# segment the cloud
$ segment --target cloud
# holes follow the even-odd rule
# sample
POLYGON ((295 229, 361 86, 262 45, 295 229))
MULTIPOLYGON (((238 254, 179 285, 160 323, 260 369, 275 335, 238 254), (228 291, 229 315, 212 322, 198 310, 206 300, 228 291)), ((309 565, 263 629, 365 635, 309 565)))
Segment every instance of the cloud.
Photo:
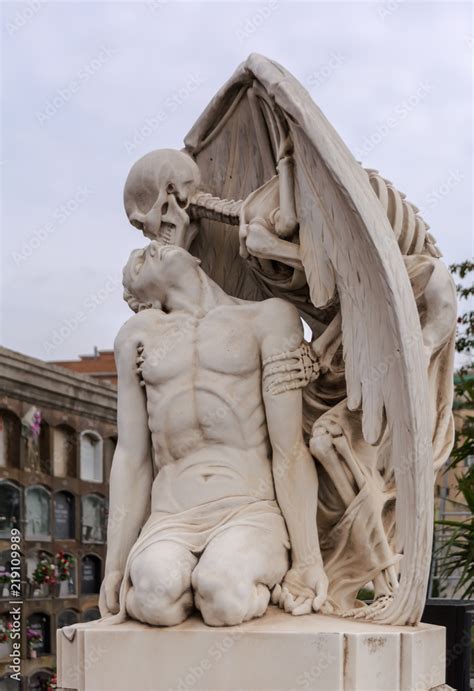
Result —
MULTIPOLYGON (((107 277, 120 270, 132 248, 143 244, 143 237, 128 225, 122 206, 122 186, 132 162, 148 151, 160 147, 181 147, 182 140, 210 99, 251 51, 257 51, 283 64, 302 82, 353 152, 392 116, 398 106, 413 97, 421 83, 428 82, 433 88, 365 156, 363 164, 378 169, 420 206, 425 205, 427 218, 448 261, 461 260, 470 253, 472 171, 470 154, 472 37, 467 32, 472 9, 468 3, 419 3, 390 1, 373 3, 289 3, 271 0, 255 3, 151 2, 4 3, 3 124, 3 345, 45 359, 45 343, 50 335, 81 308, 84 300, 100 291, 107 277), (14 255, 30 245, 42 230, 44 237, 24 263, 15 262, 14 255), (428 203, 455 170, 459 181, 433 205, 428 203), (173 108, 166 104, 193 80, 197 85, 173 108), (54 104, 46 121, 37 117, 50 104, 54 104), (91 191, 75 205, 80 188, 91 191), (143 135, 143 127, 149 118, 155 125, 143 135), (59 218, 63 205, 73 210, 59 218)), ((57 347, 54 357, 65 358, 92 351, 92 347, 110 348, 117 330, 130 313, 116 289, 57 347)))

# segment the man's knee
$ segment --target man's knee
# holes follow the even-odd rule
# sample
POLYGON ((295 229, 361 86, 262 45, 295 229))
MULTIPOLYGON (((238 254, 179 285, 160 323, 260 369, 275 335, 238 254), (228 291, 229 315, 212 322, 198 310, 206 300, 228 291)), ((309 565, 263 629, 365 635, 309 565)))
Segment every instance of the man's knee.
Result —
POLYGON ((190 613, 193 607, 193 597, 190 589, 186 591, 177 599, 170 598, 168 593, 157 594, 156 592, 137 589, 132 587, 127 595, 126 608, 129 615, 133 618, 144 623, 157 626, 173 626, 178 624, 185 620, 190 613))
POLYGON ((249 580, 240 578, 237 574, 230 572, 224 568, 214 569, 206 567, 202 568, 198 566, 193 573, 192 583, 195 594, 197 604, 206 623, 215 626, 237 625, 244 621, 251 605, 255 585, 249 580))
POLYGON ((130 612, 135 618, 157 625, 172 625, 169 621, 170 617, 174 620, 178 614, 181 621, 185 618, 180 610, 184 608, 188 613, 192 606, 192 597, 190 588, 191 566, 188 559, 169 560, 158 554, 144 552, 133 561, 130 572, 132 586, 128 606, 134 613, 130 612))

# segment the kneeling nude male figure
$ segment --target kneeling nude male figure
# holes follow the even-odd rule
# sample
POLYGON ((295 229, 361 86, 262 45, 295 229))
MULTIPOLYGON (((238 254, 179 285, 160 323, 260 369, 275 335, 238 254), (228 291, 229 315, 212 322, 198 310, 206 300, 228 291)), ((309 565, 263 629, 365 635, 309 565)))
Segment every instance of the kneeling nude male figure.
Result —
POLYGON ((196 605, 207 625, 235 625, 265 613, 273 590, 273 599, 288 612, 299 615, 321 607, 327 595, 327 581, 321 560, 316 523, 317 479, 315 464, 302 439, 302 392, 294 383, 290 363, 283 353, 303 345, 303 331, 297 311, 282 299, 246 302, 229 297, 199 268, 199 262, 184 249, 152 243, 144 250, 134 250, 124 270, 125 297, 137 313, 120 329, 115 345, 118 374, 118 442, 111 473, 107 563, 100 604, 102 615, 117 614, 116 622, 127 616, 152 625, 174 625, 183 622, 196 605))

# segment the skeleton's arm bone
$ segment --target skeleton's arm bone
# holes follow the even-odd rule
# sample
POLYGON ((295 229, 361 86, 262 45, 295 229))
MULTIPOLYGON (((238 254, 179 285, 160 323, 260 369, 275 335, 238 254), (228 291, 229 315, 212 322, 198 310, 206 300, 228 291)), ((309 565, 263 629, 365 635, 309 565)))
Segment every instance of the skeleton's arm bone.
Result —
POLYGON ((287 237, 292 235, 296 230, 298 226, 298 222, 295 205, 293 167, 294 163, 292 157, 286 156, 279 161, 277 166, 278 172, 279 187, 280 207, 275 218, 275 231, 279 237, 287 237))
MULTIPOLYGON (((293 174, 293 159, 287 155, 278 162, 278 185, 280 200, 279 209, 275 209, 275 224, 277 234, 282 236, 291 234, 297 227, 298 222, 295 208, 293 174)), ((230 225, 239 225, 242 208, 244 201, 240 200, 228 200, 213 196, 209 193, 198 191, 190 199, 187 211, 191 219, 197 219, 204 218, 218 221, 230 225)))
POLYGON ((242 224, 239 230, 241 249, 241 253, 245 258, 249 254, 258 258, 278 261, 288 265, 296 269, 302 270, 303 267, 300 256, 300 249, 298 244, 284 240, 278 237, 264 225, 264 219, 255 219, 255 221, 249 224, 242 224))

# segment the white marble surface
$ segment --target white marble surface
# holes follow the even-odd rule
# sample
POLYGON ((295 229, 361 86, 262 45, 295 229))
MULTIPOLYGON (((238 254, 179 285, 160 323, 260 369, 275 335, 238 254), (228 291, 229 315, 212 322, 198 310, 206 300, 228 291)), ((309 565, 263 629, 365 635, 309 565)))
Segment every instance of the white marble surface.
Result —
POLYGON ((271 606, 265 617, 232 628, 208 627, 196 615, 174 628, 152 627, 130 621, 117 625, 91 624, 77 630, 71 642, 62 631, 58 631, 58 665, 59 683, 62 688, 83 691, 181 691, 189 689, 196 691, 284 691, 303 689, 323 691, 427 691, 444 684, 445 652, 444 628, 422 624, 414 628, 372 624, 316 614, 294 618, 271 606))

